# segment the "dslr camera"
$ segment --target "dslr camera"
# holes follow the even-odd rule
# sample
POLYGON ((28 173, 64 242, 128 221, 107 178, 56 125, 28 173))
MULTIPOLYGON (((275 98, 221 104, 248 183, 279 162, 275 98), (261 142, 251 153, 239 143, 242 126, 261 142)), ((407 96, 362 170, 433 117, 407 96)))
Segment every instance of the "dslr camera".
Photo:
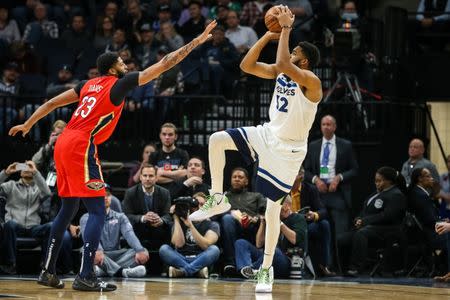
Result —
POLYGON ((192 197, 179 197, 174 200, 175 207, 174 212, 174 214, 181 218, 187 218, 190 212, 195 210, 199 208, 199 204, 198 200, 197 200, 192 197))

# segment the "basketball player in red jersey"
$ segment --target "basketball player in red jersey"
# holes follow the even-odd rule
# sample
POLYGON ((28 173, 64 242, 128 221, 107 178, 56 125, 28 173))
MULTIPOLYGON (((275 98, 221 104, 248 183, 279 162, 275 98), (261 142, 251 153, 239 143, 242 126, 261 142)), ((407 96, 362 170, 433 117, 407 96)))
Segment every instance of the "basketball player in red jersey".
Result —
MULTIPOLYGON (((98 280, 93 271, 93 263, 103 227, 105 215, 104 198, 105 192, 101 169, 97 154, 97 145, 102 143, 110 137, 119 119, 124 103, 123 99, 130 90, 138 86, 143 85, 156 78, 180 62, 195 48, 206 41, 211 36, 210 31, 218 24, 214 21, 208 25, 203 33, 188 44, 181 48, 168 54, 159 62, 140 72, 131 72, 127 74, 127 67, 117 53, 111 52, 100 55, 97 60, 97 67, 102 76, 87 81, 83 81, 74 88, 64 92, 48 101, 38 108, 25 123, 11 128, 9 134, 13 136, 20 132, 25 136, 36 122, 47 115, 55 109, 78 101, 78 106, 67 126, 56 142, 54 156, 57 173, 58 193, 62 200, 62 207, 52 225, 44 268, 41 273, 38 280, 39 284, 56 288, 63 288, 64 284, 56 275, 55 266, 64 233, 78 209, 80 199, 84 203, 90 215, 83 236, 84 244, 80 271, 73 282, 72 289, 84 291, 114 291, 117 286, 98 280)), ((138 261, 143 258, 137 253, 136 260, 138 261)))

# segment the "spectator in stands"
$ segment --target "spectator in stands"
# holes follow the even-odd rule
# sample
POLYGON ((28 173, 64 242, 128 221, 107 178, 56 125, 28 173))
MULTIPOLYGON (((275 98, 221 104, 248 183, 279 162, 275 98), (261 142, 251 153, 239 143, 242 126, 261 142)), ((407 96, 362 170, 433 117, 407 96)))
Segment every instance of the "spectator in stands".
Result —
POLYGON ((384 246, 387 237, 395 233, 401 234, 401 227, 405 214, 407 205, 405 196, 406 188, 405 181, 402 175, 394 169, 389 167, 383 167, 378 169, 375 175, 375 184, 377 191, 373 194, 364 202, 362 211, 359 216, 355 218, 353 230, 345 233, 338 239, 338 245, 340 257, 344 262, 351 260, 346 274, 350 276, 357 276, 363 269, 367 261, 368 249, 369 244, 373 245, 384 246))
POLYGON ((179 148, 175 144, 178 138, 177 129, 175 125, 171 123, 166 123, 161 126, 160 135, 160 139, 162 147, 150 155, 149 162, 158 168, 157 181, 158 184, 164 187, 169 187, 172 182, 184 178, 187 174, 186 167, 188 163, 189 157, 188 153, 184 150, 179 148))
MULTIPOLYGON (((307 244, 307 225, 303 216, 292 211, 292 200, 290 196, 287 196, 282 206, 280 214, 281 222, 279 242, 275 250, 273 261, 275 278, 285 278, 289 277, 291 269, 291 259, 287 256, 288 249, 296 248, 305 249, 307 244)), ((256 246, 244 239, 238 239, 235 243, 236 266, 243 277, 253 279, 262 264, 264 256, 265 230, 266 224, 264 215, 262 212, 258 217, 260 221, 256 237, 256 246)))
MULTIPOLYGON (((143 24, 151 19, 148 13, 144 10, 142 8, 139 0, 128 0, 126 8, 127 10, 127 14, 117 20, 117 26, 124 29, 133 34, 139 35, 139 30, 143 24)), ((139 36, 136 36, 136 38, 139 42, 139 36)))
POLYGON ((34 14, 36 21, 28 23, 25 29, 23 37, 23 41, 27 43, 35 46, 41 39, 46 38, 56 39, 59 37, 59 33, 57 24, 53 21, 49 21, 47 18, 47 10, 46 6, 39 2, 34 6, 34 14))
POLYGON ((202 33, 206 25, 206 18, 202 14, 202 6, 201 2, 195 1, 191 1, 189 4, 189 12, 190 18, 181 26, 179 31, 183 38, 185 43, 189 43, 191 41, 200 34, 202 33))
POLYGON ((241 8, 241 4, 238 2, 234 2, 230 0, 217 0, 217 5, 212 7, 210 10, 210 14, 209 15, 210 19, 219 19, 218 17, 219 13, 218 11, 220 6, 223 6, 231 10, 238 12, 240 12, 241 8))
POLYGON ((70 28, 66 29, 61 35, 61 39, 65 44, 66 48, 72 50, 76 57, 83 51, 87 46, 91 44, 91 33, 87 30, 86 25, 85 17, 80 14, 76 14, 72 16, 71 21, 70 28))
POLYGON ((104 16, 107 17, 111 18, 111 20, 115 20, 118 12, 118 6, 116 2, 116 1, 111 0, 113 1, 107 1, 107 2, 104 8, 104 16))
POLYGON ((255 243, 255 238, 258 226, 259 216, 265 211, 266 199, 261 194, 248 191, 249 177, 247 170, 240 168, 235 168, 231 174, 231 189, 225 194, 231 205, 231 210, 220 218, 221 229, 222 233, 222 244, 224 252, 224 274, 231 275, 236 272, 235 257, 235 243, 237 239, 244 238, 248 240, 253 244, 255 243))
POLYGON ((47 90, 47 96, 49 99, 65 91, 75 87, 78 82, 78 80, 73 77, 73 71, 71 66, 66 64, 61 67, 61 68, 58 73, 58 78, 56 82, 53 82, 48 85, 47 90))
POLYGON ((179 197, 192 196, 197 193, 201 192, 205 194, 209 194, 210 186, 205 183, 203 177, 205 173, 205 166, 204 161, 197 157, 192 157, 189 161, 187 165, 187 176, 180 180, 175 181, 169 186, 169 190, 173 200, 179 197))
POLYGON ((20 86, 19 81, 19 68, 17 64, 13 62, 10 62, 4 67, 1 78, 0 83, 0 134, 3 134, 7 127, 8 129, 12 123, 16 118, 18 114, 15 106, 17 105, 16 99, 13 98, 19 95, 20 86))
POLYGON ((96 50, 101 50, 105 49, 107 45, 112 43, 113 34, 114 30, 114 22, 112 18, 108 16, 104 16, 104 17, 99 18, 97 25, 96 33, 95 34, 93 44, 96 50))
POLYGON ((106 52, 118 52, 124 49, 128 49, 129 47, 128 42, 127 44, 126 32, 122 29, 119 28, 114 30, 113 39, 112 37, 112 42, 106 46, 105 51, 106 52))
POLYGON ((148 249, 158 249, 163 244, 167 242, 169 234, 169 230, 172 222, 169 212, 171 200, 169 191, 156 184, 157 169, 153 166, 148 164, 141 167, 140 183, 126 190, 122 205, 125 213, 133 226, 135 232, 142 244, 148 249))
MULTIPOLYGON (((118 52, 119 57, 124 61, 124 62, 132 59, 132 54, 130 50, 131 49, 123 49, 118 52)), ((139 66, 137 65, 135 65, 136 69, 133 71, 135 71, 139 70, 139 66)), ((134 60, 133 61, 134 63, 134 60)))
POLYGON ((220 227, 216 222, 208 220, 194 223, 188 218, 189 214, 199 209, 200 205, 199 202, 191 197, 185 198, 178 198, 175 203, 173 218, 174 220, 171 238, 171 245, 166 244, 161 246, 159 253, 161 260, 169 266, 168 277, 190 277, 196 275, 201 278, 209 278, 208 267, 212 266, 217 260, 220 254, 219 248, 215 245, 220 235, 220 227))
MULTIPOLYGON (((41 219, 39 212, 41 201, 51 194, 50 190, 41 174, 37 169, 34 161, 26 161, 26 164, 16 162, 8 166, 7 169, 0 172, 0 196, 6 199, 5 211, 6 211, 4 228, 3 251, 3 256, 5 264, 0 267, 1 271, 8 274, 16 274, 16 257, 17 237, 32 237, 41 239, 42 243, 42 249, 45 249, 50 231, 51 223, 41 224, 41 219), (5 182, 8 177, 20 171, 20 178, 17 182, 12 180, 5 182)), ((68 233, 64 237, 62 250, 60 254, 70 258, 71 245, 70 236, 68 233), (68 243, 70 247, 66 247, 68 243), (69 252, 68 257, 66 252, 69 252)), ((46 254, 42 253, 43 257, 46 254)))
POLYGON ((91 68, 90 66, 86 75, 87 79, 88 80, 101 76, 100 75, 100 74, 98 70, 97 66, 91 66, 91 68))
POLYGON ((156 145, 153 143, 149 143, 144 146, 142 153, 142 157, 140 162, 136 162, 134 166, 130 169, 130 174, 128 182, 128 187, 131 187, 140 182, 140 178, 141 170, 144 165, 148 164, 149 158, 152 153, 156 151, 156 145))
POLYGON ((160 30, 156 35, 156 37, 161 44, 165 46, 170 50, 168 51, 173 51, 180 48, 184 45, 184 41, 182 37, 177 33, 172 23, 170 22, 164 22, 162 23, 161 24, 160 30))
POLYGON ((0 41, 3 41, 2 40, 8 44, 9 44, 14 41, 20 41, 21 37, 19 29, 17 23, 14 19, 11 19, 7 7, 3 6, 2 7, 0 3, 0 41))
POLYGON ((321 130, 323 137, 310 143, 308 147, 309 150, 304 162, 305 174, 305 180, 315 185, 319 191, 322 200, 328 211, 334 226, 334 238, 338 239, 340 234, 347 232, 349 228, 351 209, 352 205, 351 200, 351 181, 357 175, 358 167, 356 160, 354 156, 351 142, 342 138, 336 137, 335 133, 337 126, 335 118, 329 114, 321 118, 321 130))
POLYGON ((201 46, 200 50, 201 57, 208 58, 209 77, 212 85, 211 90, 212 94, 223 94, 228 97, 231 95, 233 84, 239 75, 239 71, 238 67, 239 61, 239 54, 234 46, 225 36, 225 31, 223 27, 218 26, 212 30, 212 39, 201 46))
MULTIPOLYGON (((148 251, 142 246, 139 240, 134 233, 133 228, 125 214, 111 209, 111 195, 105 196, 105 205, 106 213, 105 220, 98 248, 95 255, 94 264, 94 271, 98 277, 106 276, 139 277, 144 277, 146 273, 145 263, 148 261, 149 257, 148 251), (121 236, 125 239, 130 248, 121 248, 121 236)), ((86 214, 81 217, 80 224, 81 233, 83 236, 89 214, 86 214)))
POLYGON ((140 28, 140 38, 139 42, 135 48, 134 53, 137 61, 141 69, 147 68, 150 64, 151 65, 157 62, 156 58, 157 50, 160 44, 160 43, 156 38, 155 40, 155 35, 152 27, 150 23, 143 23, 140 28))
POLYGON ((439 236, 435 231, 435 227, 436 223, 439 219, 439 211, 435 201, 430 195, 429 190, 434 186, 434 179, 429 169, 425 168, 415 168, 411 175, 411 182, 409 188, 409 209, 416 217, 422 227, 426 244, 432 249, 445 249, 445 236, 439 236))
POLYGON ((448 171, 440 175, 440 181, 441 191, 439 197, 441 198, 440 209, 440 217, 443 219, 450 219, 450 155, 448 156, 447 157, 447 167, 448 171))
POLYGON ((160 31, 162 24, 168 22, 173 25, 174 23, 172 19, 172 16, 170 6, 166 4, 163 4, 158 7, 158 16, 157 20, 154 21, 152 26, 153 26, 154 31, 157 33, 160 31))
MULTIPOLYGON (((155 95, 160 96, 172 96, 175 94, 179 94, 183 93, 184 89, 183 75, 181 71, 179 66, 176 66, 171 69, 167 71, 162 74, 154 81, 154 85, 155 95)), ((158 50, 157 55, 157 61, 160 61, 166 55, 170 52, 168 48, 162 45, 158 50)), ((167 109, 158 112, 165 116, 167 109)))
POLYGON ((154 1, 150 1, 149 6, 149 10, 150 14, 154 19, 158 18, 158 15, 160 7, 165 5, 169 7, 172 15, 175 17, 179 16, 182 9, 182 1, 178 0, 156 0, 154 1))
POLYGON ((437 170, 435 165, 429 160, 424 158, 425 148, 424 141, 418 138, 415 138, 410 141, 409 146, 408 153, 409 157, 407 161, 403 164, 401 172, 404 177, 405 177, 406 183, 409 187, 411 180, 411 175, 414 170, 418 168, 427 168, 431 173, 435 183, 439 183, 439 174, 437 170))
POLYGON ((277 0, 274 5, 281 5, 279 4, 287 5, 291 11, 295 16, 295 20, 293 24, 292 37, 291 41, 292 45, 297 45, 301 41, 307 40, 310 38, 311 26, 313 22, 313 12, 311 4, 308 0, 277 0))
POLYGON ((257 0, 255 1, 248 1, 248 2, 244 4, 241 14, 240 19, 240 23, 246 26, 248 26, 254 28, 257 22, 258 21, 262 19, 264 15, 263 10, 264 6, 268 4, 270 2, 267 0, 257 0))
POLYGON ((200 5, 201 10, 201 14, 205 19, 207 18, 209 14, 209 10, 208 6, 204 5, 204 1, 202 0, 192 0, 194 1, 188 0, 183 0, 183 4, 185 8, 181 11, 180 17, 177 23, 178 27, 183 27, 183 26, 191 17, 190 8, 190 4, 193 2, 198 2, 200 5))
POLYGON ((417 11, 416 19, 419 23, 421 28, 435 31, 438 30, 448 29, 448 25, 450 24, 450 1, 438 1, 420 0, 419 5, 417 11))
POLYGON ((320 198, 319 192, 315 186, 310 183, 304 181, 304 169, 301 168, 292 188, 291 193, 293 211, 305 210, 303 213, 308 225, 308 249, 306 249, 313 259, 317 257, 317 261, 321 275, 326 276, 336 276, 335 272, 330 271, 329 267, 331 266, 331 232, 330 225, 328 221, 328 213, 320 198))
POLYGON ((240 26, 238 13, 234 11, 229 11, 227 18, 227 29, 225 33, 225 37, 229 39, 229 40, 236 48, 241 55, 246 52, 255 44, 258 39, 256 33, 252 28, 245 26, 240 26))
POLYGON ((438 222, 435 229, 438 234, 446 236, 447 242, 447 263, 448 265, 447 269, 448 273, 446 275, 442 276, 435 277, 434 279, 438 281, 449 282, 450 282, 450 257, 449 253, 450 249, 450 222, 448 221, 446 222, 438 222))
MULTIPOLYGON (((127 103, 125 108, 130 111, 134 111, 138 108, 148 106, 149 101, 153 100, 152 98, 154 95, 154 83, 153 81, 144 85, 136 87, 132 90, 126 95, 127 103)), ((137 63, 134 59, 129 59, 124 61, 127 66, 129 72, 138 71, 139 67, 137 63)))

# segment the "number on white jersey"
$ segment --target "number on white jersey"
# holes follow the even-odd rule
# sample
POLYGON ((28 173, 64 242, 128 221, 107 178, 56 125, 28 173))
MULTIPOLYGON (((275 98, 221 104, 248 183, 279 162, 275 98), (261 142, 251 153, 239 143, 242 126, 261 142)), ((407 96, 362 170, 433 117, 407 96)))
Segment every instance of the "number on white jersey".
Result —
POLYGON ((282 96, 276 95, 277 97, 276 105, 276 109, 281 112, 286 112, 287 114, 288 110, 287 108, 288 106, 288 100, 287 98, 282 96))
POLYGON ((92 109, 96 103, 97 99, 95 97, 91 97, 85 96, 82 100, 82 102, 80 106, 77 109, 74 114, 77 118, 78 115, 81 115, 82 118, 86 118, 90 113, 92 110, 92 109))

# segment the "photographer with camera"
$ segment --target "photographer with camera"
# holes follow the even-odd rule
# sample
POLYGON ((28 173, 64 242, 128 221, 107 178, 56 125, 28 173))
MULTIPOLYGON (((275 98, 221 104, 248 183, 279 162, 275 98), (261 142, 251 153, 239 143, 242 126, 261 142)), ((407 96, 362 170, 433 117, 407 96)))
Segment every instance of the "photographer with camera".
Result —
MULTIPOLYGON (((38 238, 42 240, 42 249, 46 249, 47 241, 50 231, 51 223, 41 224, 41 218, 39 214, 41 202, 47 197, 50 196, 51 192, 44 179, 33 161, 27 161, 24 163, 15 162, 8 166, 7 169, 0 172, 0 197, 5 198, 5 217, 3 247, 3 253, 4 265, 0 266, 2 272, 8 274, 16 274, 16 251, 17 245, 16 241, 18 236, 38 238), (5 182, 7 178, 17 172, 20 172, 20 179, 16 181, 12 180, 5 182)), ((65 246, 70 239, 70 235, 66 234, 64 237, 63 246, 60 256, 70 257, 71 248, 65 246), (67 256, 66 250, 70 251, 67 256)))
POLYGON ((161 246, 159 253, 161 260, 169 266, 168 276, 172 278, 175 277, 191 277, 195 275, 201 278, 209 278, 208 267, 214 264, 217 260, 220 254, 219 248, 215 245, 220 235, 220 228, 218 223, 208 220, 194 223, 188 218, 189 214, 199 209, 200 205, 197 199, 190 197, 180 197, 174 200, 173 213, 173 217, 174 221, 172 230, 171 245, 166 244, 161 246))

